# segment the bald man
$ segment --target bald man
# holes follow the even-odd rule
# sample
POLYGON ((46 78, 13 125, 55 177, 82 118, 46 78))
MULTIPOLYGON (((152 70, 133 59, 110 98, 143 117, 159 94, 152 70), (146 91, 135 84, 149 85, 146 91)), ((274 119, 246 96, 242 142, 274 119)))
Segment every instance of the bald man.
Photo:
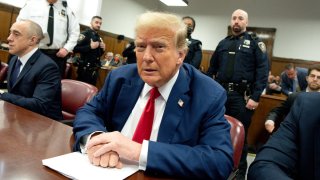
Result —
MULTIPOLYGON (((236 118, 242 122, 247 132, 249 126, 251 122, 251 118, 255 110, 258 106, 260 96, 267 84, 269 67, 268 66, 268 60, 264 43, 254 35, 248 34, 246 28, 248 25, 248 13, 241 9, 237 9, 232 13, 231 20, 231 35, 220 41, 211 59, 210 66, 208 70, 208 75, 212 77, 222 85, 227 92, 226 113, 227 114, 236 118)), ((244 179, 245 177, 247 166, 246 158, 247 154, 246 141, 245 144, 242 155, 237 179, 244 179)))

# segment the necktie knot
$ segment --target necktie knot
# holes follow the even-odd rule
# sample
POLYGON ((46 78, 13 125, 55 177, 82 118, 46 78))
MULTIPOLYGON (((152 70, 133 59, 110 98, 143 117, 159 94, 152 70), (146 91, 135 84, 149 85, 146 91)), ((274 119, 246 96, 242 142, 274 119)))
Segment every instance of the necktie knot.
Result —
POLYGON ((158 92, 158 88, 155 87, 151 89, 150 92, 150 99, 155 99, 159 97, 160 95, 159 90, 158 92))
POLYGON ((155 87, 150 90, 150 96, 148 101, 141 116, 138 124, 135 131, 132 139, 137 142, 140 143, 145 139, 147 140, 150 139, 153 123, 155 110, 155 99, 159 97, 160 95, 158 88, 155 87))

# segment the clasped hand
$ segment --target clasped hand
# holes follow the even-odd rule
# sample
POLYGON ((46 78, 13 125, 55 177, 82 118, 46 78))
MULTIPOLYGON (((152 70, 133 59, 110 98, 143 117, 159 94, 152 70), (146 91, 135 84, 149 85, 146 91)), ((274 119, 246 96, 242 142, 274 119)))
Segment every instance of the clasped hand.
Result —
POLYGON ((122 168, 122 164, 119 157, 135 161, 139 161, 140 153, 142 145, 136 142, 135 142, 121 134, 120 132, 114 131, 115 132, 103 133, 93 137, 88 141, 87 146, 87 152, 89 159, 91 163, 97 166, 122 168))

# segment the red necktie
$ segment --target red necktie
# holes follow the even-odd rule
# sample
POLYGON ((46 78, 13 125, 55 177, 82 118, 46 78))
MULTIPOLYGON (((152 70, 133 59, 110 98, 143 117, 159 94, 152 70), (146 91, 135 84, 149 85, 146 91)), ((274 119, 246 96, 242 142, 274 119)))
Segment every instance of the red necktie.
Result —
POLYGON ((155 86, 154 88, 150 90, 150 95, 149 99, 141 116, 138 124, 133 136, 132 140, 141 144, 144 139, 149 140, 151 133, 153 123, 154 115, 155 103, 155 99, 159 97, 160 95, 160 94, 157 88, 155 86))

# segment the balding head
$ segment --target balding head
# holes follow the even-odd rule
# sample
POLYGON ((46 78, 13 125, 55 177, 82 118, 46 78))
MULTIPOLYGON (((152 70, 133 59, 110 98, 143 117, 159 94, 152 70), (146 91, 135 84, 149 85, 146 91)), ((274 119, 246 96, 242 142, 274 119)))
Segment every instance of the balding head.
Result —
POLYGON ((236 9, 232 14, 231 19, 231 26, 232 34, 235 36, 237 36, 241 34, 246 31, 246 27, 248 26, 248 15, 246 11, 240 9, 236 9))
POLYGON ((23 21, 16 22, 11 26, 10 30, 10 34, 7 40, 8 40, 9 44, 9 52, 16 55, 20 56, 20 57, 31 51, 33 49, 38 46, 39 42, 43 39, 43 35, 42 30, 40 26, 34 22, 29 20, 21 20, 23 21))

